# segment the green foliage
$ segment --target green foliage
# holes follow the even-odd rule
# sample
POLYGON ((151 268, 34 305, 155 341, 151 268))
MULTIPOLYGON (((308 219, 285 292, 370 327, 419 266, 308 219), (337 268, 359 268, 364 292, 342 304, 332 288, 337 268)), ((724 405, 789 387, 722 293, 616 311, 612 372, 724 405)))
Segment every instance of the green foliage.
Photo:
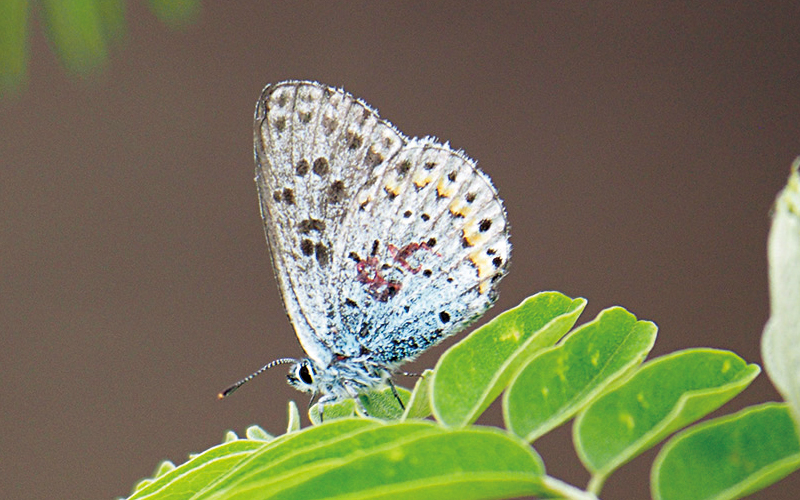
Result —
POLYGON ((651 322, 640 321, 619 306, 601 312, 596 319, 577 328, 560 344, 537 354, 517 375, 505 394, 504 413, 506 427, 513 432, 531 442, 567 420, 604 390, 613 381, 641 363, 653 346, 656 338, 657 326, 651 322))
POLYGON ((421 375, 414 388, 407 404, 406 409, 403 415, 403 419, 416 418, 425 418, 431 415, 431 410, 429 402, 430 392, 430 378, 432 375, 432 370, 425 370, 421 375))
POLYGON ((192 458, 181 466, 176 468, 169 462, 164 462, 158 467, 153 480, 146 480, 139 483, 129 500, 135 500, 147 498, 190 498, 193 493, 204 487, 216 478, 233 469, 239 463, 264 445, 264 441, 256 440, 236 440, 226 442, 192 458))
POLYGON ((676 430, 682 428, 714 410, 743 390, 761 370, 757 365, 749 364, 731 352, 706 349, 693 349, 679 352, 650 361, 627 380, 612 389, 581 412, 573 428, 575 445, 582 462, 593 474, 590 490, 598 490, 605 477, 620 466, 657 443, 676 430))
POLYGON ((431 383, 431 404, 433 413, 437 420, 449 426, 463 426, 473 422, 503 390, 522 363, 538 350, 553 345, 573 326, 586 304, 585 299, 571 299, 557 292, 544 292, 531 297, 515 308, 505 312, 444 353, 437 364, 431 383))
POLYGON ((28 0, 3 0, 0 4, 0 94, 5 90, 15 90, 25 81, 28 56, 28 24, 29 4, 28 0))
MULTIPOLYGON (((403 416, 404 411, 399 405, 393 393, 388 386, 380 390, 359 395, 358 403, 354 400, 346 400, 333 404, 329 404, 325 406, 322 420, 320 416, 321 409, 319 404, 315 404, 310 408, 308 413, 310 421, 315 425, 334 419, 355 416, 367 416, 387 420, 397 420, 403 416)), ((405 406, 409 402, 411 394, 406 388, 396 387, 398 393, 405 406)))
MULTIPOLYGON (((35 2, 24 0, 3 0, 0 4, 0 94, 21 90, 27 75, 29 23, 32 11, 40 17, 50 44, 69 73, 84 76, 102 68, 107 63, 110 50, 125 38, 125 0, 42 0, 35 2)), ((149 4, 152 12, 164 23, 174 27, 184 27, 198 18, 200 7, 200 0, 149 0, 149 4)))
MULTIPOLYGON (((396 388, 406 408, 403 412, 390 387, 324 407, 322 423, 318 404, 308 410, 313 426, 301 430, 298 407, 290 402, 288 433, 274 438, 256 426, 247 430, 247 439, 238 439, 232 432, 223 444, 195 456, 179 467, 163 462, 153 478, 139 483, 131 499, 225 499, 278 498, 397 499, 402 498, 485 499, 524 496, 596 499, 605 478, 624 463, 717 408, 743 390, 761 370, 730 352, 710 349, 688 349, 641 364, 655 341, 657 327, 616 306, 603 311, 593 320, 570 331, 587 302, 554 292, 537 294, 472 333, 442 356, 434 371, 428 370, 418 379, 413 391, 396 388), (577 453, 593 476, 587 492, 546 475, 542 460, 528 443, 577 414, 574 432, 577 453), (503 411, 508 431, 469 425, 504 390, 503 411), (433 412, 434 421, 420 420, 433 412)), ((736 498, 774 482, 800 467, 800 442, 786 406, 772 404, 708 422, 675 436, 664 448, 653 466, 653 492, 655 498, 736 498)))
POLYGON ((699 424, 677 435, 663 447, 654 463, 651 482, 653 498, 661 500, 704 499, 722 500, 739 498, 773 483, 800 467, 800 446, 794 422, 787 404, 770 403, 748 408, 736 414, 718 418, 699 424))

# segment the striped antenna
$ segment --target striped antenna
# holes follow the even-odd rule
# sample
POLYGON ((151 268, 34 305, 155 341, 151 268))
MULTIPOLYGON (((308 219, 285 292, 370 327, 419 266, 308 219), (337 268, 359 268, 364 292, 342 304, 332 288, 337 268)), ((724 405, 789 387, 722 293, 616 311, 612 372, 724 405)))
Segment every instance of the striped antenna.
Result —
POLYGON ((240 387, 265 371, 277 365, 291 363, 297 363, 298 361, 292 358, 282 358, 273 361, 267 364, 248 376, 239 381, 218 394, 218 398, 221 399, 231 394, 240 387))

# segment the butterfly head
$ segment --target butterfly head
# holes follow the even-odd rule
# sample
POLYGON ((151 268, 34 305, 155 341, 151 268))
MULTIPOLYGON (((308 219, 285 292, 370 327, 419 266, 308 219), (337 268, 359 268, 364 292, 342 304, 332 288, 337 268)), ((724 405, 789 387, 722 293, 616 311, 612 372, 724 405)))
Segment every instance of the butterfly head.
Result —
POLYGON ((312 402, 316 396, 320 396, 320 403, 331 403, 345 399, 355 397, 362 392, 379 385, 389 377, 389 371, 362 357, 349 358, 340 356, 324 366, 312 358, 306 358, 295 361, 292 365, 287 376, 288 384, 300 391, 312 394, 312 402))
POLYGON ((289 384, 293 387, 302 392, 319 393, 319 382, 315 365, 310 359, 305 358, 295 362, 291 367, 287 379, 289 384))

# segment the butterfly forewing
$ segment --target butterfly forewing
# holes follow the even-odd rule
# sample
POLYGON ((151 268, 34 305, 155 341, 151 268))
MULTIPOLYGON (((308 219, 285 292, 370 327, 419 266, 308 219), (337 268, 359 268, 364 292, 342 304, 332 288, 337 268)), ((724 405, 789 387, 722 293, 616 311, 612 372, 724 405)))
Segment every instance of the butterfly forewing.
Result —
POLYGON ((341 263, 340 257, 332 252, 333 243, 341 232, 340 226, 352 200, 352 195, 376 166, 369 146, 376 142, 380 144, 379 154, 386 159, 402 147, 403 137, 388 124, 379 120, 375 112, 349 94, 311 82, 285 82, 265 88, 257 105, 254 130, 256 177, 262 214, 273 263, 285 305, 302 346, 310 356, 322 362, 329 360, 332 353, 322 340, 324 333, 335 326, 329 294, 325 288, 331 274, 341 263))
POLYGON ((287 82, 266 88, 257 107, 255 128, 256 174, 263 218, 274 265, 286 307, 304 350, 324 365, 332 359, 365 355, 389 367, 411 358, 476 319, 496 299, 496 282, 505 274, 511 253, 504 207, 490 181, 467 156, 431 139, 407 139, 364 103, 344 92, 311 82, 287 82))

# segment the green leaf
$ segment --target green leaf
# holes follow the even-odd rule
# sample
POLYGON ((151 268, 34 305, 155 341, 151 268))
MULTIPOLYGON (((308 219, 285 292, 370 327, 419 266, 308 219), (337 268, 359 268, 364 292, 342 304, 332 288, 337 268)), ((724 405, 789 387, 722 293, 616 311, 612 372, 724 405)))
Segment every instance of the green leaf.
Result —
POLYGON ((212 484, 194 498, 237 499, 253 498, 268 499, 282 498, 291 499, 321 498, 354 499, 426 498, 463 499, 500 498, 535 494, 544 490, 541 484, 543 471, 541 460, 530 447, 507 434, 494 429, 476 428, 451 431, 427 421, 419 421, 378 425, 374 420, 372 426, 341 431, 338 426, 352 422, 370 422, 363 419, 344 419, 303 430, 280 442, 279 438, 252 455, 220 480, 212 484), (320 431, 329 431, 329 439, 322 441, 318 439, 320 431))
POLYGON ((629 378, 595 401, 577 416, 573 431, 576 449, 583 463, 594 474, 590 483, 590 491, 598 492, 604 480, 612 471, 657 443, 671 433, 708 414, 742 391, 761 371, 756 364, 748 364, 733 352, 709 349, 691 349, 658 358, 645 364, 629 378))
MULTIPOLYGON (((387 420, 396 420, 401 418, 403 414, 403 408, 401 408, 390 387, 382 387, 382 388, 359 395, 359 401, 348 399, 332 404, 326 404, 323 413, 324 422, 335 419, 356 416, 354 415, 367 416, 387 420)), ((319 413, 320 407, 318 403, 309 408, 309 417, 313 425, 321 424, 319 413)), ((411 393, 406 388, 396 387, 399 395, 405 406, 408 402, 411 393)))
POLYGON ((100 67, 106 62, 109 42, 117 38, 118 34, 114 31, 124 25, 114 13, 119 12, 123 7, 120 0, 114 0, 114 4, 121 4, 116 7, 97 0, 42 0, 40 3, 49 38, 65 66, 74 73, 85 74, 100 67), (107 24, 106 14, 110 16, 107 24))
MULTIPOLYGON (((356 402, 352 399, 346 399, 333 404, 326 404, 324 408, 322 419, 326 422, 331 420, 356 416, 356 402)), ((309 407, 308 414, 310 420, 313 425, 319 425, 324 422, 320 418, 320 405, 317 403, 309 407)))
POLYGON ((636 317, 622 308, 616 307, 602 311, 596 319, 576 329, 557 346, 537 354, 518 374, 505 394, 503 408, 506 428, 530 442, 571 418, 574 414, 603 391, 610 383, 641 363, 646 357, 655 342, 657 329, 656 325, 648 321, 637 321, 636 317))
POLYGON ((800 422, 800 372, 797 368, 800 364, 800 173, 800 157, 794 161, 788 183, 775 202, 772 225, 769 233, 768 249, 771 315, 765 328, 762 340, 762 354, 766 371, 776 387, 793 410, 796 422, 800 422))
POLYGON ((208 477, 204 485, 195 485, 195 495, 190 498, 205 498, 215 494, 226 485, 245 480, 252 470, 247 466, 255 459, 262 464, 268 462, 279 467, 291 467, 296 459, 298 464, 305 463, 297 456, 303 452, 340 441, 344 436, 357 435, 363 432, 380 427, 380 422, 375 420, 350 418, 334 420, 318 426, 310 427, 297 432, 280 436, 267 444, 261 443, 264 448, 260 448, 258 456, 253 455, 237 466, 220 471, 215 477, 208 477), (269 450, 267 460, 263 456, 269 450))
POLYGON ((411 418, 426 418, 431 414, 430 401, 430 379, 433 373, 433 370, 425 370, 419 378, 411 394, 402 418, 404 420, 411 418))
POLYGON ((682 432, 674 437, 662 448, 653 465, 651 486, 653 498, 657 500, 681 500, 685 499, 724 500, 740 498, 776 482, 800 467, 800 441, 787 404, 768 403, 746 409, 738 413, 704 422, 682 432))
POLYGON ((176 28, 182 28, 198 19, 200 11, 200 0, 149 0, 151 10, 160 20, 166 24, 176 28))
POLYGON ((265 445, 264 441, 246 440, 235 440, 226 442, 193 457, 188 461, 177 468, 170 462, 166 461, 161 463, 154 474, 154 478, 140 482, 128 500, 142 500, 148 498, 189 498, 198 490, 230 469, 236 464, 246 458, 257 449, 265 445))
POLYGON ((264 429, 257 425, 252 425, 247 428, 245 434, 248 440, 264 441, 270 441, 275 438, 264 430, 264 429))
POLYGON ((27 72, 28 46, 27 42, 28 32, 28 16, 30 9, 29 2, 25 0, 3 0, 0 4, 0 95, 8 91, 12 92, 18 90, 26 78, 27 72))
MULTIPOLYGON (((397 420, 401 418, 404 412, 393 392, 388 386, 379 390, 366 393, 359 395, 360 405, 356 405, 356 412, 361 416, 367 416, 387 420, 397 420)), ((395 386, 404 406, 408 403, 411 393, 403 387, 395 386)))
POLYGON ((543 292, 527 299, 518 306, 501 314, 474 332, 444 353, 437 363, 431 383, 431 403, 433 414, 437 420, 451 426, 464 426, 475 421, 478 417, 504 389, 511 377, 521 364, 538 350, 552 345, 570 329, 586 305, 586 299, 572 299, 557 292, 543 292))

